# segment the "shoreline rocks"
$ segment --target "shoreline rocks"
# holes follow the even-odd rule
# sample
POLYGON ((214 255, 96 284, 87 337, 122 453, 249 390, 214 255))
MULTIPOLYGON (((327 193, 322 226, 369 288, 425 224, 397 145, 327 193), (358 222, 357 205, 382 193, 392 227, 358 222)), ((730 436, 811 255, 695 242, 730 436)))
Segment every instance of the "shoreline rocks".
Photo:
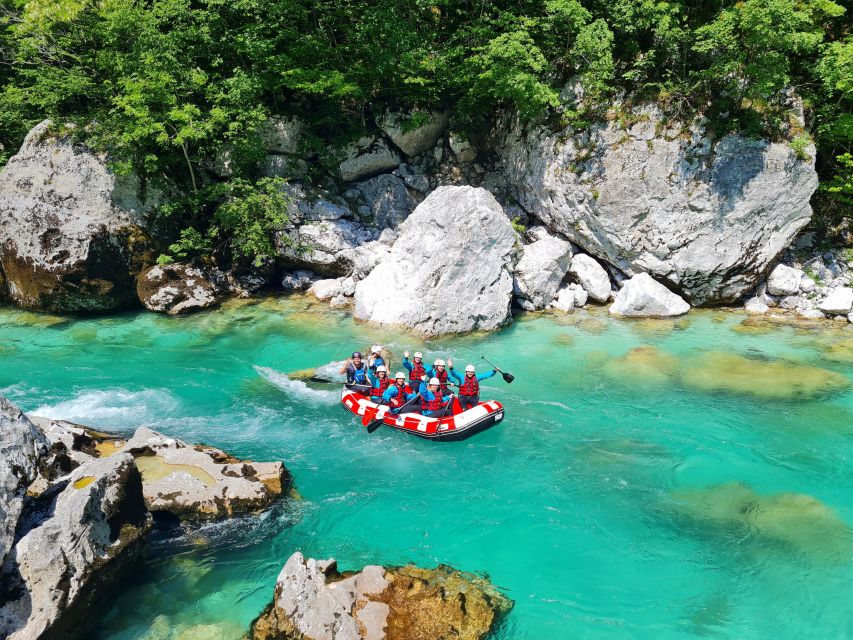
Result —
POLYGON ((485 638, 501 617, 509 611, 513 603, 483 579, 443 566, 430 570, 411 566, 386 568, 370 564, 357 573, 340 573, 334 560, 306 559, 299 551, 288 559, 277 579, 272 604, 252 623, 249 640, 275 640, 282 638, 305 640, 477 640, 485 638))
POLYGON ((689 311, 690 305, 680 297, 652 278, 649 274, 641 273, 625 281, 622 288, 616 295, 614 303, 610 308, 610 314, 627 317, 671 317, 685 314, 689 311))

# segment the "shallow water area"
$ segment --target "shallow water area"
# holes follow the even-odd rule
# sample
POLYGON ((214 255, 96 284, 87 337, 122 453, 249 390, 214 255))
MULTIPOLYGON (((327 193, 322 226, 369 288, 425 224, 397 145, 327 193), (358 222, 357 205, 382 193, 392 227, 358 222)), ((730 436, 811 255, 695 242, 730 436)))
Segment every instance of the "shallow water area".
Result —
POLYGON ((573 638, 840 638, 853 636, 853 553, 850 532, 853 522, 853 365, 847 357, 853 330, 830 323, 818 328, 769 323, 754 331, 738 329, 746 316, 723 311, 695 311, 681 321, 615 321, 601 308, 570 315, 527 314, 501 333, 422 341, 399 331, 374 329, 302 297, 231 302, 220 310, 175 318, 140 312, 97 319, 41 319, 35 314, 0 308, 0 390, 26 410, 128 435, 143 424, 175 437, 216 446, 242 458, 285 461, 303 499, 288 501, 262 516, 209 525, 177 539, 157 535, 146 547, 146 562, 119 586, 90 638, 117 640, 152 638, 239 638, 270 599, 277 574, 292 551, 337 559, 344 570, 370 563, 435 565, 441 563, 489 576, 516 604, 495 637, 503 640, 573 638), (395 371, 405 349, 484 368, 482 354, 516 376, 510 386, 497 377, 483 383, 483 395, 504 403, 507 418, 489 431, 459 443, 434 443, 384 429, 369 434, 339 404, 339 388, 295 379, 287 374, 329 363, 377 341, 389 347, 395 371), (801 386, 796 393, 777 392, 779 372, 801 386), (760 384, 775 392, 754 392, 755 370, 760 384))

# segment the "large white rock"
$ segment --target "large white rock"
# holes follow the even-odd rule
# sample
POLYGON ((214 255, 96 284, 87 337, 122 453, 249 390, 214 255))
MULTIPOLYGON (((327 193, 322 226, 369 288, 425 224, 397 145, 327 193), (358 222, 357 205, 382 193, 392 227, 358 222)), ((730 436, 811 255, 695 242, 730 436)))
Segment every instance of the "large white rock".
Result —
POLYGON ((341 294, 342 292, 342 282, 345 278, 339 278, 335 279, 325 279, 314 282, 309 289, 308 292, 312 294, 319 300, 329 300, 341 294))
POLYGON ((617 294, 615 301, 609 310, 610 314, 629 317, 667 317, 681 315, 689 311, 690 305, 680 297, 652 278, 649 274, 642 273, 636 275, 624 282, 623 286, 617 294))
POLYGON ((155 266, 140 274, 137 284, 137 293, 141 302, 148 310, 173 315, 198 311, 211 307, 217 303, 217 288, 200 268, 184 263, 177 263, 167 266, 155 266))
POLYGON ((520 306, 528 311, 542 309, 553 300, 561 283, 572 264, 572 254, 571 243, 552 234, 542 227, 531 229, 531 233, 539 238, 523 248, 523 254, 515 269, 513 286, 515 295, 520 306))
POLYGON ((71 609, 77 607, 85 609, 85 599, 93 595, 86 589, 93 577, 144 534, 150 526, 150 517, 145 508, 139 474, 130 455, 120 454, 106 458, 94 458, 73 470, 65 481, 56 485, 48 509, 35 509, 24 518, 19 528, 20 538, 3 566, 0 580, 17 598, 5 602, 0 613, 0 636, 12 640, 34 640, 49 632, 51 637, 70 637, 75 626, 71 609))
POLYGON ((142 266, 139 257, 149 243, 145 233, 146 217, 160 196, 149 184, 145 201, 139 197, 139 181, 132 175, 117 175, 108 168, 106 158, 68 139, 52 136, 50 121, 44 121, 29 132, 19 151, 0 172, 0 270, 4 271, 9 298, 17 305, 27 308, 65 312, 107 311, 136 304, 134 277, 142 266))
POLYGON ((47 442, 43 436, 25 415, 0 394, 0 564, 1 566, 11 546, 22 509, 27 487, 36 479, 39 458, 47 452, 47 442))
POLYGON ((391 251, 355 289, 355 317, 376 323, 404 325, 428 335, 497 329, 511 321, 510 308, 513 285, 512 271, 516 253, 517 236, 502 208, 488 191, 472 187, 440 187, 431 193, 399 227, 399 236, 391 251))
POLYGON ((586 254, 578 254, 573 257, 570 272, 592 299, 598 302, 606 302, 609 298, 611 294, 611 288, 610 279, 607 272, 598 261, 586 254))
MULTIPOLYGON (((811 217, 810 198, 818 183, 813 160, 800 160, 786 142, 769 142, 730 134, 717 141, 699 126, 692 126, 689 136, 682 135, 680 127, 667 124, 656 109, 638 111, 639 123, 625 131, 616 119, 577 132, 570 128, 555 132, 539 126, 527 127, 509 120, 496 131, 496 148, 512 191, 524 209, 595 256, 604 259, 629 275, 645 271, 678 287, 695 304, 733 301, 753 289, 775 257, 786 247, 811 217)), ((814 146, 805 151, 814 159, 814 146)))
POLYGON ((818 306, 819 310, 831 315, 846 315, 850 313, 853 308, 853 289, 846 287, 838 287, 831 292, 818 306))
POLYGON ((799 293, 803 279, 806 277, 804 271, 782 264, 778 264, 771 272, 768 278, 767 285, 767 290, 771 295, 784 296, 795 295, 799 293))
POLYGON ((447 128, 448 122, 448 116, 446 112, 426 114, 428 118, 425 123, 415 127, 411 127, 411 118, 395 112, 389 112, 377 120, 377 124, 399 149, 408 156, 413 156, 432 148, 447 128))
POLYGON ((376 137, 363 137, 344 148, 344 158, 339 165, 339 172, 341 179, 348 182, 367 178, 377 174, 390 171, 396 168, 402 160, 398 153, 390 148, 382 138, 376 137))

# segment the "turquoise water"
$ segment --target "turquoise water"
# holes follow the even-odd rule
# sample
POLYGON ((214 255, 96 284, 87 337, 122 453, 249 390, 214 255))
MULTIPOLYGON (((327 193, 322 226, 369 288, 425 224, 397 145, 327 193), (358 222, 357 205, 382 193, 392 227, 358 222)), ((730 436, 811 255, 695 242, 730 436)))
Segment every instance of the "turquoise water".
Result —
POLYGON ((849 526, 853 526, 853 391, 853 331, 833 325, 821 330, 741 325, 744 316, 721 312, 694 313, 679 322, 620 322, 600 313, 569 316, 526 316, 501 333, 421 343, 402 334, 357 325, 345 314, 298 299, 269 300, 179 319, 144 313, 72 321, 0 309, 0 390, 26 410, 126 433, 143 424, 184 439, 214 444, 240 457, 286 461, 303 499, 286 503, 262 517, 206 527, 186 538, 149 544, 145 569, 127 578, 103 614, 94 638, 238 638, 270 599, 279 568, 295 549, 317 557, 335 556, 344 569, 371 563, 445 564, 486 575, 516 603, 496 637, 502 639, 607 638, 845 638, 853 636, 853 556, 849 526), (504 403, 508 415, 501 425, 461 443, 434 443, 382 428, 369 436, 339 404, 335 388, 307 388, 280 375, 343 357, 352 349, 379 341, 396 352, 421 347, 429 358, 452 356, 460 366, 486 353, 517 376, 512 386, 496 378, 485 383, 485 394, 504 403), (731 481, 747 483, 759 510, 730 508, 731 489, 712 488, 731 481), (786 399, 781 377, 811 386, 786 399), (787 501, 772 497, 787 491, 813 497, 787 501))

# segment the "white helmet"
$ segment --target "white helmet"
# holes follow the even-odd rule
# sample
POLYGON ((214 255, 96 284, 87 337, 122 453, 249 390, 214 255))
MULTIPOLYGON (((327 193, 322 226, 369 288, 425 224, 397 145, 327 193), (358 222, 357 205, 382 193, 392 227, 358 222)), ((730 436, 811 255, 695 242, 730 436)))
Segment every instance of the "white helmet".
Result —
POLYGON ((402 372, 398 371, 395 375, 395 379, 401 379, 401 378, 405 380, 406 378, 406 376, 404 372, 402 372))
POLYGON ((423 358, 423 356, 422 352, 416 351, 413 356, 415 358, 423 358))
POLYGON ((387 368, 384 366, 381 365, 376 368, 376 372, 378 373, 380 372, 387 373, 387 368))
POLYGON ((439 379, 434 377, 430 379, 429 384, 431 386, 438 386, 441 384, 439 379))
POLYGON ((434 366, 443 366, 445 365, 445 361, 442 359, 436 359, 434 362, 434 366))
POLYGON ((373 345, 371 349, 371 353, 377 354, 381 354, 382 350, 382 346, 380 345, 373 345))
POLYGON ((472 364, 468 364, 465 369, 465 372, 475 372, 475 366, 472 364))

